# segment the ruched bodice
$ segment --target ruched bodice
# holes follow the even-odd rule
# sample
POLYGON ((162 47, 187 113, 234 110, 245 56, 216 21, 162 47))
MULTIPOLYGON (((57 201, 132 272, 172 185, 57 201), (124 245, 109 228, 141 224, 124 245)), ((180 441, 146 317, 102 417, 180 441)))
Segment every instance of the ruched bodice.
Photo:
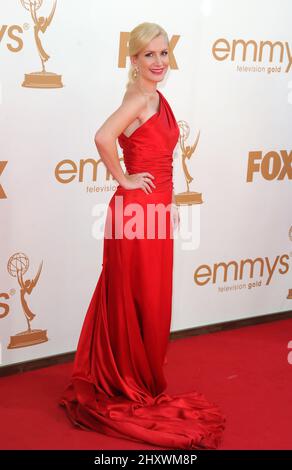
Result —
POLYGON ((118 140, 119 144, 123 150, 124 163, 129 174, 139 173, 145 171, 150 172, 155 178, 154 182, 156 186, 152 191, 173 190, 173 152, 179 137, 179 128, 171 108, 166 99, 158 89, 159 99, 159 110, 154 114, 140 126, 128 137, 123 132, 119 135, 118 140))

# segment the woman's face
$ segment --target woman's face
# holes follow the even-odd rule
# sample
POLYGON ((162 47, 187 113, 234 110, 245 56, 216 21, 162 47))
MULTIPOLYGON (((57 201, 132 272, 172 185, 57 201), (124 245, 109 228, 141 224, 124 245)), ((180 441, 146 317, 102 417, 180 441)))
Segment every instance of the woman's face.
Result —
POLYGON ((169 51, 166 39, 163 35, 159 35, 148 43, 147 47, 136 56, 132 56, 132 63, 139 68, 138 76, 143 80, 158 82, 163 80, 169 66, 169 60, 168 51, 169 51))

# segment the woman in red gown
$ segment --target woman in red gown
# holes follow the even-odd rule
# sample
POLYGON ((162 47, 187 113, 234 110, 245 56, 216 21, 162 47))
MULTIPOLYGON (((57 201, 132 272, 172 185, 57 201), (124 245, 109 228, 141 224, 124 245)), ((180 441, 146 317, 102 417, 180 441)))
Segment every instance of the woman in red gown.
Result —
POLYGON ((169 103, 161 92, 156 89, 157 82, 162 80, 169 65, 168 52, 169 42, 166 32, 158 25, 151 23, 141 23, 130 33, 129 50, 131 61, 130 80, 122 105, 105 122, 96 134, 95 139, 100 155, 108 169, 119 184, 109 203, 106 220, 104 238, 103 267, 88 308, 77 347, 72 377, 60 401, 74 425, 113 436, 173 449, 216 449, 221 441, 225 418, 217 407, 196 391, 171 396, 165 392, 167 386, 163 370, 169 337, 171 320, 173 257, 173 229, 178 225, 179 219, 177 211, 173 204, 172 156, 179 137, 179 129, 169 103), (122 147, 126 173, 120 167, 116 145, 116 137, 122 147), (148 210, 155 207, 156 213, 148 210))

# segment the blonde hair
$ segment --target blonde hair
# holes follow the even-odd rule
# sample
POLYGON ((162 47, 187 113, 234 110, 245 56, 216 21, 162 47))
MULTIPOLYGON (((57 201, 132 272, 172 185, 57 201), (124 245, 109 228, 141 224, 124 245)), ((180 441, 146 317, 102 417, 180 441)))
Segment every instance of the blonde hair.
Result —
MULTIPOLYGON (((169 39, 167 34, 165 30, 159 25, 155 23, 143 22, 135 27, 130 33, 128 48, 129 52, 129 56, 137 55, 140 52, 156 37, 162 34, 165 38, 169 45, 169 39)), ((135 81, 134 72, 135 66, 131 64, 128 73, 128 81, 126 85, 126 88, 135 81)))

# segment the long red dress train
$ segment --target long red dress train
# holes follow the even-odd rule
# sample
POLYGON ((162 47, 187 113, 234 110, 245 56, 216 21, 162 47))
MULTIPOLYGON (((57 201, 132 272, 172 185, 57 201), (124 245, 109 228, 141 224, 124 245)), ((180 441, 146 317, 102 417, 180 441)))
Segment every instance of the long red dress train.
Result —
POLYGON ((124 161, 129 174, 148 171, 155 177, 153 192, 146 194, 142 189, 126 190, 119 185, 109 203, 105 227, 103 262, 102 270, 88 308, 79 340, 71 379, 59 402, 64 407, 73 424, 79 427, 130 440, 173 449, 216 449, 220 443, 225 425, 225 418, 216 405, 207 401, 203 394, 195 391, 172 396, 164 392, 167 386, 163 370, 170 330, 172 297, 173 241, 170 211, 164 211, 165 231, 162 237, 157 220, 164 218, 160 215, 151 219, 146 209, 153 203, 165 209, 171 204, 173 184, 172 175, 172 163, 173 151, 179 136, 179 129, 169 103, 159 90, 159 110, 127 137, 122 133, 118 139, 124 153, 124 161), (126 230, 133 235, 131 207, 137 215, 135 236, 122 236, 126 230), (152 235, 147 237, 148 232, 152 228, 152 235))

